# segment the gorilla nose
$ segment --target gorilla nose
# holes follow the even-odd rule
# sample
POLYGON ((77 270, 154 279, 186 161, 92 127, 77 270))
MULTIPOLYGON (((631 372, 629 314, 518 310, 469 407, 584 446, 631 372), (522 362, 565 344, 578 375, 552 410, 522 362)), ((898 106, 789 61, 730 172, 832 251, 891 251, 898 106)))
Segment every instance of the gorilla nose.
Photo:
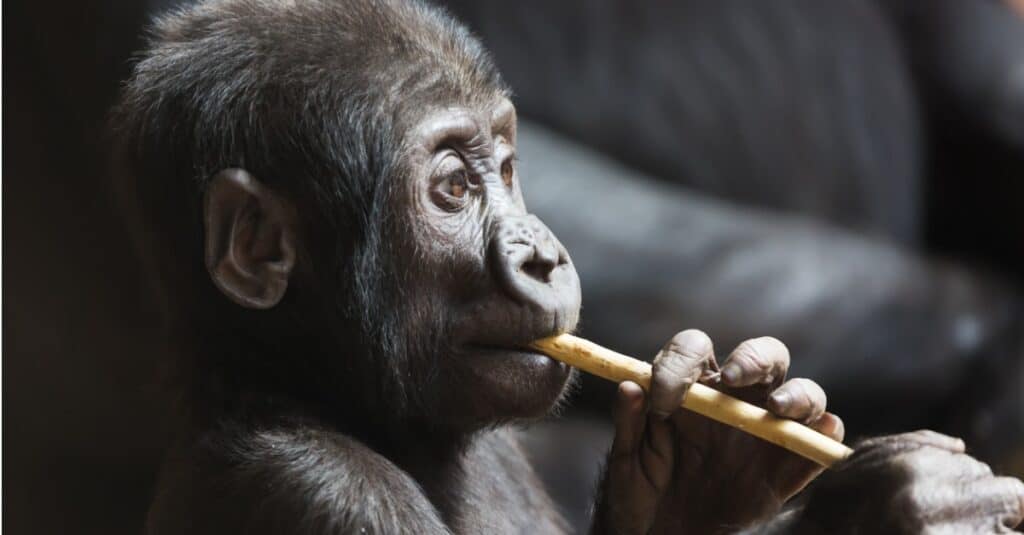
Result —
POLYGON ((513 297, 527 304, 539 305, 546 308, 559 293, 573 289, 564 287, 578 285, 567 252, 545 225, 533 215, 505 217, 499 223, 493 243, 494 261, 500 280, 513 297))
POLYGON ((518 271, 541 282, 550 282, 552 272, 558 265, 566 263, 560 259, 560 252, 550 235, 546 230, 533 232, 533 255, 524 255, 525 260, 518 271))

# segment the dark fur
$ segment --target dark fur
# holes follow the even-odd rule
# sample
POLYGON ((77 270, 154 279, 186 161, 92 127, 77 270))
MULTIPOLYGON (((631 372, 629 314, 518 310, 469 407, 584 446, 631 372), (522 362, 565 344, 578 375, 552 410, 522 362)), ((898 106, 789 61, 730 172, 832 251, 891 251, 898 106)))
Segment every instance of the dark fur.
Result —
POLYGON ((508 431, 488 431, 471 443, 466 438, 480 429, 453 428, 424 384, 448 380, 452 389, 473 387, 439 375, 433 359, 445 352, 446 315, 436 296, 415 294, 417 255, 402 209, 402 157, 407 129, 429 106, 454 102, 470 105, 508 92, 479 44, 440 10, 420 4, 377 0, 362 2, 297 2, 230 0, 202 3, 164 15, 157 22, 112 117, 127 178, 124 187, 142 219, 140 241, 159 272, 171 324, 171 340, 182 357, 174 369, 182 394, 185 432, 171 452, 149 520, 151 533, 293 532, 314 533, 358 531, 418 533, 532 526, 559 530, 560 521, 508 431), (201 201, 209 176, 229 167, 243 167, 300 207, 306 247, 284 302, 270 311, 248 311, 228 303, 211 283, 203 263, 201 201))
MULTIPOLYGON (((478 44, 441 12, 418 5, 380 2, 297 4, 240 1, 208 3, 174 12, 157 20, 149 46, 125 89, 114 119, 129 156, 141 207, 154 231, 147 237, 159 256, 177 335, 200 328, 202 338, 238 339, 239 329, 254 342, 239 350, 250 365, 254 348, 303 345, 317 318, 296 316, 312 304, 354 326, 353 332, 337 333, 356 354, 368 351, 411 362, 404 347, 379 347, 384 341, 401 344, 397 319, 388 317, 400 295, 389 295, 388 289, 400 288, 393 257, 402 252, 386 248, 386 231, 401 225, 386 207, 395 195, 401 127, 396 119, 412 120, 429 98, 461 101, 503 90, 501 80, 478 44), (199 203, 207 178, 222 168, 243 166, 302 205, 317 264, 304 280, 312 283, 289 294, 290 303, 271 314, 247 314, 237 322, 225 320, 239 314, 224 309, 203 268, 199 203), (201 288, 200 295, 180 295, 187 288, 201 288), (281 339, 281 324, 288 325, 291 336, 281 339), (338 296, 337 302, 321 300, 319 295, 338 296), (202 310, 212 310, 208 317, 196 317, 202 310)), ((373 378, 394 374, 380 400, 394 400, 403 407, 416 403, 399 379, 408 364, 392 362, 374 372, 373 378)), ((426 337, 410 332, 408 337, 420 344, 426 337)), ((237 371, 230 361, 225 369, 237 371)))

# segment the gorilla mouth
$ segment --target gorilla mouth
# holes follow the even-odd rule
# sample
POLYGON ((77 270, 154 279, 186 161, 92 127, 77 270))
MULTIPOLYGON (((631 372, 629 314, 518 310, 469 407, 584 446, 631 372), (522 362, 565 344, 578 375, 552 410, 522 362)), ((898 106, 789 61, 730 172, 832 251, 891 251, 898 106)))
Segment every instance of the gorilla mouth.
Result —
POLYGON ((573 371, 571 367, 536 351, 515 344, 493 343, 463 345, 466 352, 462 364, 479 389, 481 398, 491 409, 490 417, 505 420, 512 418, 535 418, 547 414, 563 395, 573 376, 573 371))
POLYGON ((485 353, 489 354, 500 353, 519 353, 530 354, 550 358, 546 355, 535 350, 529 347, 528 343, 503 345, 495 344, 487 344, 473 343, 468 346, 473 353, 485 353))
POLYGON ((490 358, 498 358, 514 360, 533 367, 541 367, 545 368, 553 366, 557 368, 569 368, 565 364, 535 350, 530 348, 525 344, 518 345, 472 344, 468 346, 470 353, 483 356, 490 358))

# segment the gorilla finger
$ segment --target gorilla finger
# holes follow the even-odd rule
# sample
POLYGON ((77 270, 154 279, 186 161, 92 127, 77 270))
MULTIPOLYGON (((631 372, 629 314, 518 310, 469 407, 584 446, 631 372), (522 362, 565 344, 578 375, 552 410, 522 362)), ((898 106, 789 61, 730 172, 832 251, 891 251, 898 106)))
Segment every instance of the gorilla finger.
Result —
POLYGON ((701 331, 690 329, 677 334, 661 350, 653 362, 651 384, 649 395, 650 410, 654 414, 663 419, 678 410, 690 386, 699 379, 714 360, 713 346, 709 337, 701 331))
POLYGON ((1010 528, 1015 528, 1024 523, 1024 483, 1020 479, 1008 477, 1001 477, 1000 480, 1004 480, 1008 492, 1005 515, 1002 520, 1005 527, 1010 528))
POLYGON ((619 384, 615 402, 613 418, 615 429, 615 435, 613 440, 611 458, 630 455, 636 451, 643 435, 645 419, 643 408, 644 400, 644 392, 638 384, 628 381, 619 384))
POLYGON ((968 483, 977 480, 987 480, 992 478, 992 472, 988 465, 968 455, 930 446, 925 446, 900 454, 901 464, 913 473, 938 481, 951 482, 958 485, 968 483))
POLYGON ((645 473, 653 487, 660 493, 666 489, 671 479, 674 462, 674 435, 671 422, 655 418, 647 422, 646 431, 643 436, 640 454, 645 473))
POLYGON ((826 394, 818 384, 808 379, 798 378, 786 382, 770 394, 768 402, 768 409, 776 415, 806 423, 814 422, 824 414, 827 401, 826 394))
MULTIPOLYGON (((884 470, 888 467, 900 466, 919 474, 928 474, 933 477, 957 480, 974 479, 976 474, 983 475, 974 465, 978 463, 968 456, 952 451, 947 447, 955 444, 937 445, 910 439, 902 435, 876 437, 859 441, 853 445, 854 453, 843 462, 844 466, 856 465, 884 470)), ((918 434, 912 438, 921 438, 918 434)))
POLYGON ((1010 477, 990 477, 977 480, 968 484, 960 496, 972 503, 968 505, 976 506, 977 514, 996 517, 1002 526, 1013 529, 1024 521, 1024 484, 1018 479, 1010 477))
MULTIPOLYGON (((774 487, 787 500, 801 490, 824 471, 824 467, 793 454, 789 454, 779 462, 774 477, 774 487)), ((843 421, 836 415, 826 412, 820 418, 807 425, 813 429, 833 439, 842 442, 845 432, 843 421)))
POLYGON ((808 425, 813 429, 833 439, 841 442, 845 436, 845 426, 841 418, 834 414, 825 412, 822 416, 808 425))
POLYGON ((871 449, 892 449, 903 451, 926 446, 930 446, 955 453, 963 453, 967 447, 961 439, 928 430, 920 430, 896 435, 888 435, 870 438, 860 441, 854 449, 860 450, 871 449))
POLYGON ((762 383, 766 384, 781 383, 787 373, 790 362, 790 356, 788 348, 780 341, 772 337, 761 337, 742 342, 728 357, 722 369, 722 377, 725 384, 734 387, 739 387, 762 383))

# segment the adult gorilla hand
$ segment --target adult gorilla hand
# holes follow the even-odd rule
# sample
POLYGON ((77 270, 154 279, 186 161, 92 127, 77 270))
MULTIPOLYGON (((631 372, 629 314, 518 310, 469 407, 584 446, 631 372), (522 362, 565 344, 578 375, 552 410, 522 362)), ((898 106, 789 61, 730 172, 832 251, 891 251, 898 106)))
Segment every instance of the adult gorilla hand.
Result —
POLYGON ((1008 533, 1024 519, 1024 483, 1015 478, 994 476, 988 466, 965 454, 962 440, 929 431, 918 431, 900 435, 871 438, 857 445, 853 454, 816 482, 805 507, 783 522, 782 532, 798 534, 820 534, 884 533, 896 535, 926 533, 975 534, 1008 533))
POLYGON ((709 534, 733 531, 776 514, 785 501, 800 490, 823 469, 816 464, 741 431, 679 408, 689 386, 698 380, 731 395, 762 406, 777 415, 799 421, 841 441, 844 428, 839 418, 825 411, 826 397, 820 386, 804 378, 783 382, 789 366, 789 351, 779 340, 767 337, 748 340, 734 350, 719 373, 710 339, 702 331, 688 330, 674 336, 655 358, 650 391, 647 395, 635 382, 620 383, 615 408, 616 436, 609 456, 595 517, 594 532, 623 534, 659 532, 709 534))

